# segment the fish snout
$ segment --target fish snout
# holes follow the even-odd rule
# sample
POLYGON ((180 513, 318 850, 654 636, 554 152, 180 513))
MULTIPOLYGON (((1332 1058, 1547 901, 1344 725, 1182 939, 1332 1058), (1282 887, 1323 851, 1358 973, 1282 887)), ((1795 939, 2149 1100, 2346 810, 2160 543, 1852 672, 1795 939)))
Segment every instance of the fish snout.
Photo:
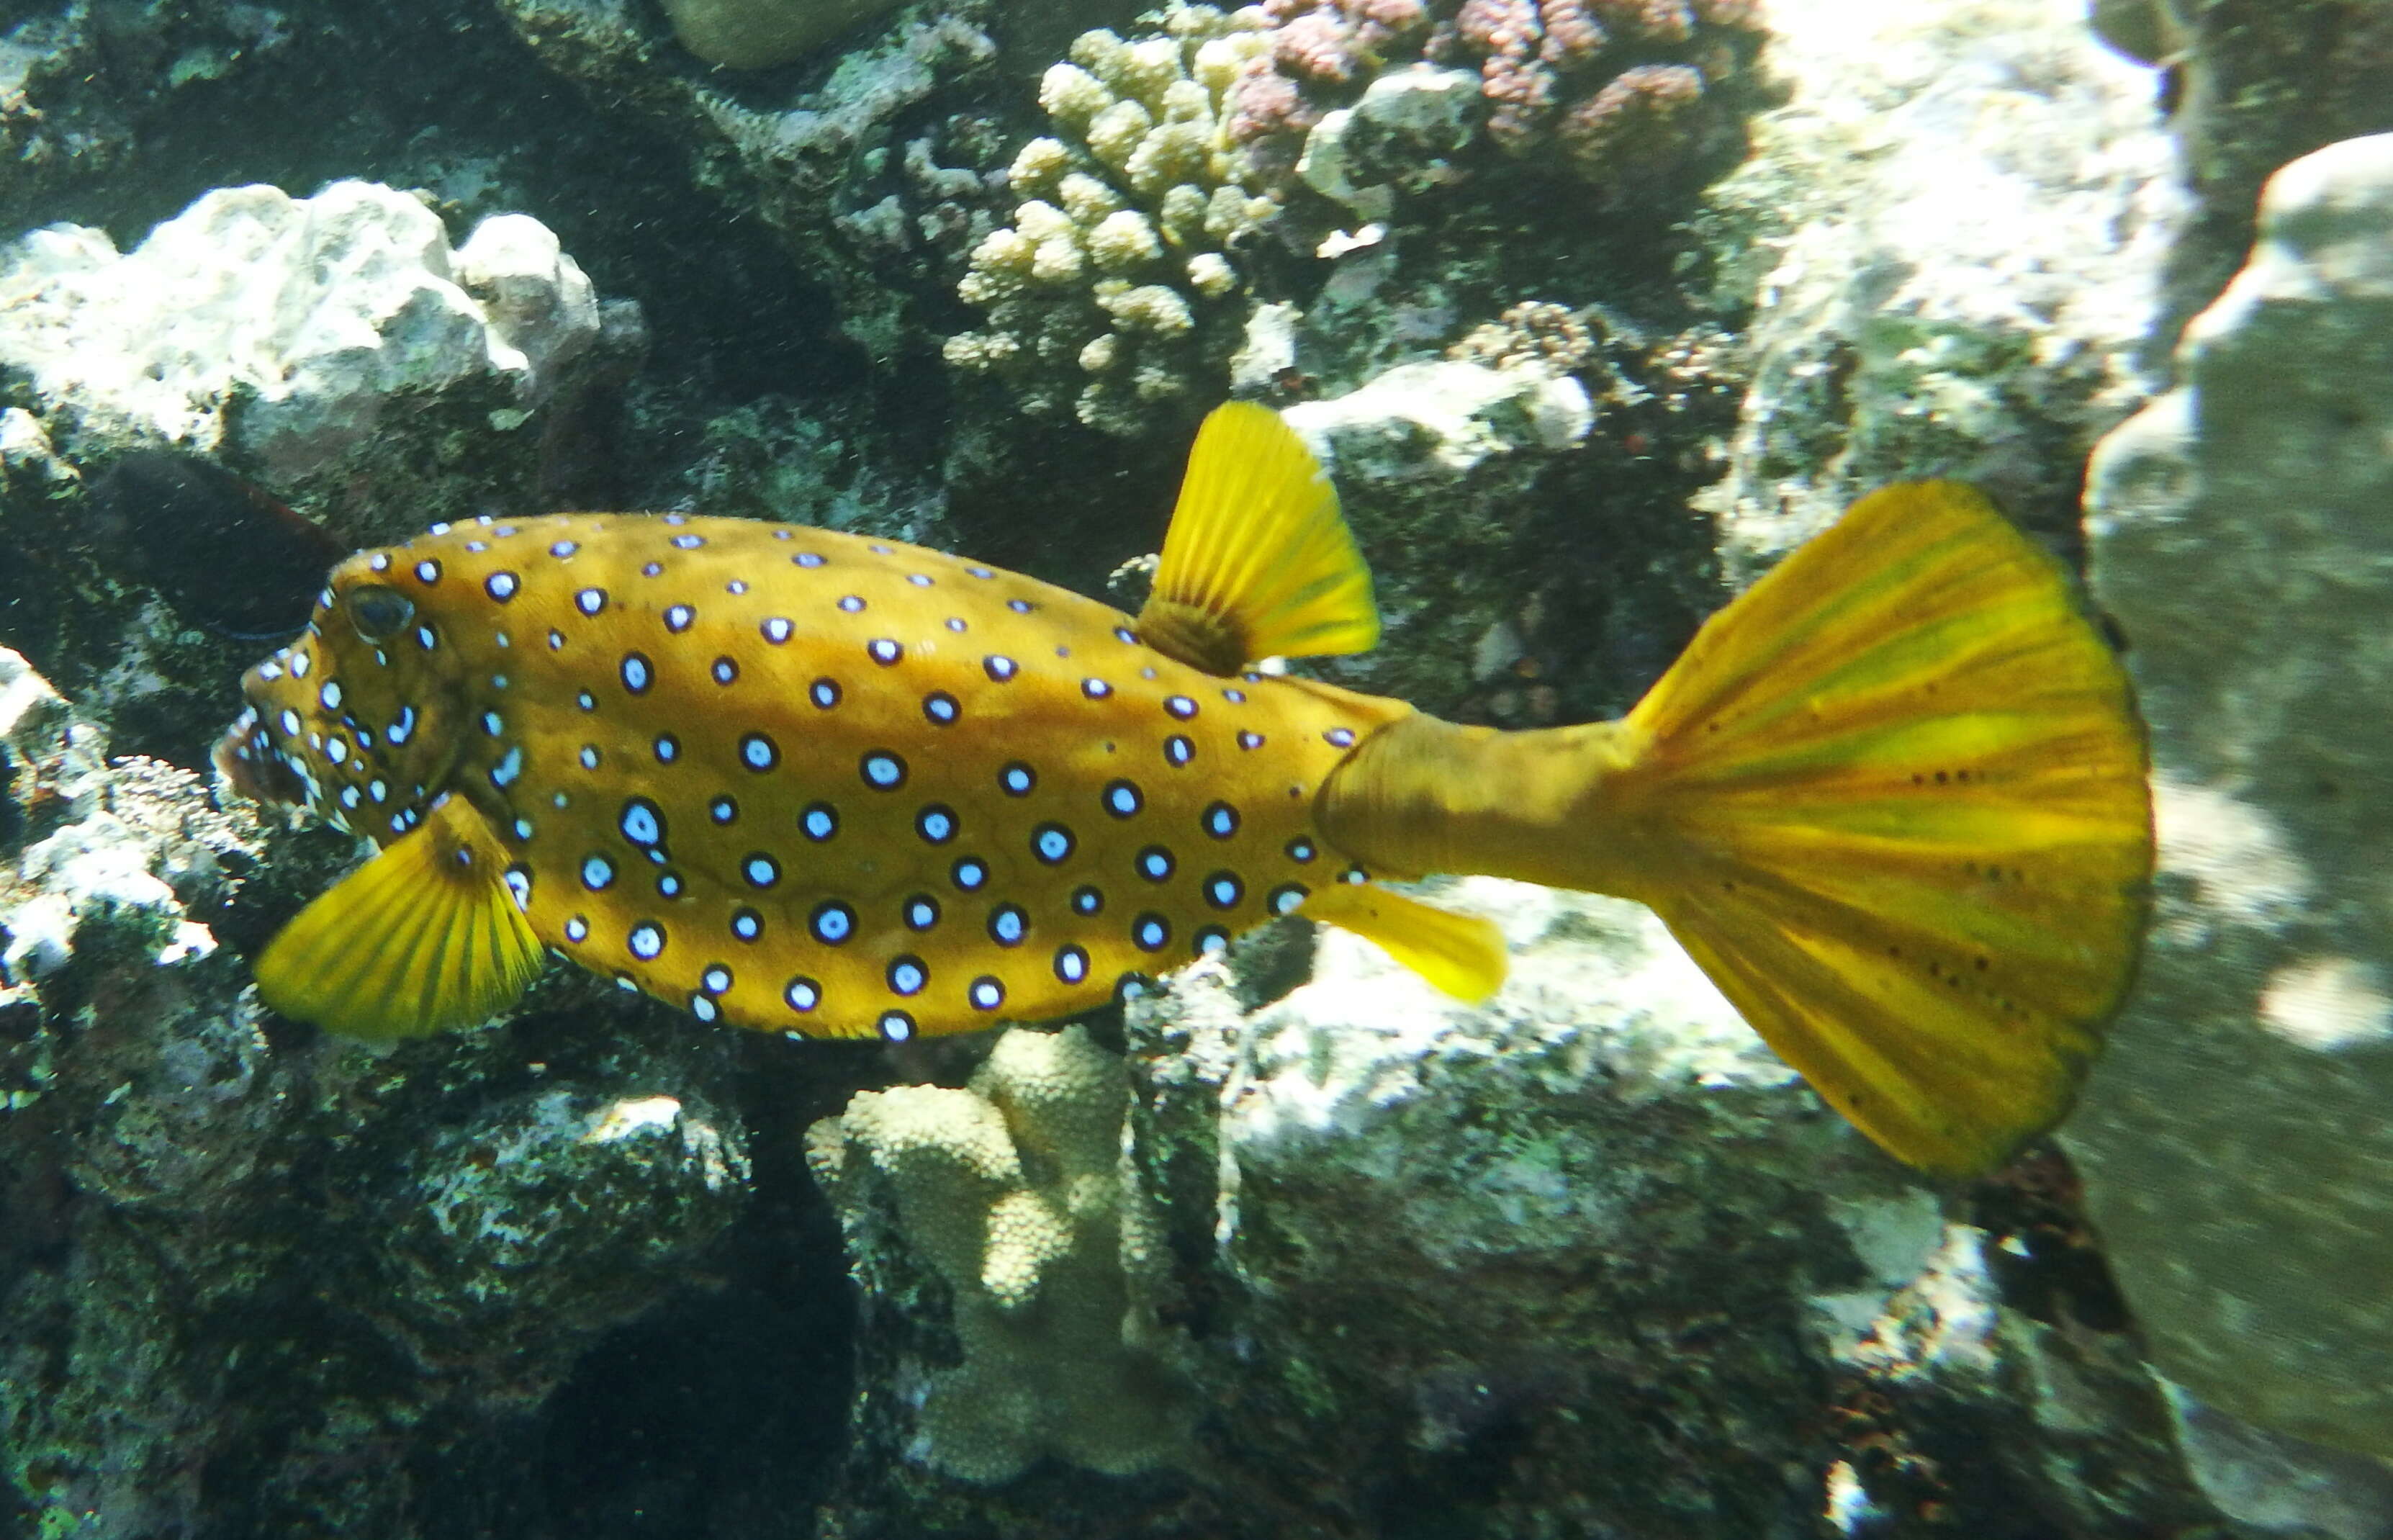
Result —
POLYGON ((237 794, 258 803, 303 803, 306 799, 305 788, 272 744, 256 707, 251 706, 239 716, 219 739, 211 752, 211 761, 237 794))

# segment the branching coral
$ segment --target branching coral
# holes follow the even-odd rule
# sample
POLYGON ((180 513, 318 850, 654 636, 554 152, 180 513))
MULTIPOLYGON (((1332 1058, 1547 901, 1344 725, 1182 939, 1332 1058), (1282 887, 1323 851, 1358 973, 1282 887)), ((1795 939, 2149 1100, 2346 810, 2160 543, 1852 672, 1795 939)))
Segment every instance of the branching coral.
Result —
POLYGON ((1412 57, 1478 72, 1489 140, 1514 156, 1556 149, 1560 162, 1586 182, 1615 191, 1666 176, 1717 146, 1734 116, 1712 89, 1746 72, 1761 29, 1757 0, 1265 0, 1271 48, 1248 69, 1231 98, 1228 126, 1232 138, 1249 150, 1255 176, 1266 183, 1293 170, 1309 134, 1336 110, 1349 105, 1384 64, 1412 57))
POLYGON ((961 1365, 929 1371, 913 1447, 919 1458, 965 1481, 1007 1481, 1044 1455, 1112 1474, 1148 1468, 1170 1458, 1183 1436, 1183 1390, 1164 1362, 1162 1332, 1147 1301, 1161 1259, 1156 1223, 1133 1182, 1124 1181, 1120 1129, 1128 1093, 1121 1065, 1075 1027, 1054 1034, 1013 1029, 1001 1037, 966 1090, 917 1085, 857 1095, 843 1115, 810 1130, 810 1158, 832 1193, 867 1286, 887 1282, 893 1249, 887 1235, 893 1208, 896 1249, 926 1264, 948 1286, 961 1365))
POLYGON ((1041 81, 1040 102, 1058 133, 1028 141, 1014 158, 1009 178, 1021 202, 1013 224, 990 233, 975 249, 960 296, 987 312, 987 327, 949 338, 945 356, 958 367, 999 373, 1013 383, 1027 411, 1046 414, 1070 408, 1084 424, 1125 437, 1142 431, 1156 403, 1185 392, 1201 375, 1220 370, 1236 328, 1212 323, 1241 280, 1233 256, 1240 241, 1277 212, 1277 204, 1247 186, 1223 121, 1226 94, 1267 46, 1256 13, 1229 15, 1209 5, 1174 5, 1165 12, 1163 33, 1127 40, 1103 28, 1081 34, 1041 81))

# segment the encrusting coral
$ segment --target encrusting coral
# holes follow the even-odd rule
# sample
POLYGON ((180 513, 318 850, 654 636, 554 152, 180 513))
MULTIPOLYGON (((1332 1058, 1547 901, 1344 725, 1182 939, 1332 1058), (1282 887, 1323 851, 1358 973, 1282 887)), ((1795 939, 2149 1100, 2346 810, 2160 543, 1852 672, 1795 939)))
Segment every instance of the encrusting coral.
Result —
POLYGON ((809 1159, 835 1199, 860 1278, 878 1295, 891 1295, 895 1253, 910 1253, 948 1284, 961 1365, 929 1369, 911 1451, 922 1461, 964 1481, 1002 1482, 1045 1455, 1106 1473, 1130 1473, 1168 1462, 1184 1435, 1183 1392, 1164 1354, 1165 1338, 1149 1301, 1162 1262, 1157 1223, 1134 1184, 1124 1180, 1120 1130, 1127 1095, 1123 1067, 1076 1026, 1053 1034, 1014 1028, 1001 1036, 966 1090, 914 1085, 856 1095, 843 1115, 809 1130, 809 1159))
POLYGON ((1164 13, 1164 33, 1128 40, 1105 28, 1081 33, 1041 81, 1040 102, 1059 133, 1026 143, 1011 164, 1010 186, 1021 198, 1013 225, 992 231, 974 250, 959 295, 988 314, 987 328, 948 338, 944 352, 952 365, 1007 377, 1030 412, 1045 415, 1069 408, 1086 424, 1125 437, 1142 430, 1155 403, 1185 393, 1201 373, 1219 372, 1237 328, 1213 322, 1242 281, 1232 257, 1240 241, 1277 213, 1279 204, 1249 186, 1224 124, 1225 96, 1267 46, 1258 12, 1175 4, 1164 13))

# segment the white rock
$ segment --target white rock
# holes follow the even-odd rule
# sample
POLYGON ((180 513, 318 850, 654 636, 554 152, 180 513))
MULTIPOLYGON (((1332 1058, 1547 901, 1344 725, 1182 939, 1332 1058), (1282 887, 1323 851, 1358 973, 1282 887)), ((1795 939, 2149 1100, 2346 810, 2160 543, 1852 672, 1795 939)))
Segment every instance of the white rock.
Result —
POLYGON ((1366 480, 1401 479, 1426 474, 1461 475, 1489 456, 1523 449, 1565 450, 1583 438, 1593 425, 1594 407, 1578 380, 1533 369, 1494 369, 1471 361, 1437 360, 1395 366, 1344 396, 1290 406, 1281 415, 1333 472, 1349 475, 1346 463, 1366 480))
POLYGON ((1242 344, 1230 361, 1233 394, 1257 397, 1270 391, 1285 372, 1296 368, 1296 331, 1303 313, 1292 304, 1265 303, 1255 306, 1246 323, 1242 344))
POLYGON ((1732 474, 1706 501, 1723 520, 1724 554, 1733 574, 1746 578, 1825 525, 1860 492, 1909 475, 1958 475, 2065 501, 2075 489, 2052 482, 2050 442, 2090 437, 2134 408, 2150 389, 2136 361, 2159 306, 2161 267, 2188 202, 2175 181, 2175 152, 2153 105, 2153 74, 2101 46, 2086 25, 2083 0, 1768 0, 1772 69, 1790 85, 1789 104, 1756 121, 1754 156, 1711 195, 1730 228, 1763 238, 1724 256, 1756 281, 1755 376, 1732 448, 1732 474))
POLYGON ((2088 472, 2090 570, 2101 603, 2129 638, 2127 659, 2153 734, 2161 870, 2155 922, 2138 988, 2063 1137, 2085 1176, 2089 1207, 2156 1365, 2212 1407, 2305 1438, 2393 1457, 2393 134, 2336 144, 2286 166, 2270 181, 2250 264, 2188 330, 2177 359, 2179 385, 2105 439, 2088 472))
POLYGON ((484 219, 452 255, 456 281, 482 306, 488 322, 490 355, 494 365, 506 372, 528 371, 534 394, 543 392, 555 380, 557 370, 587 350, 600 333, 600 318, 594 287, 551 230, 530 215, 507 213, 484 219))
POLYGON ((1415 63, 1376 76, 1353 107, 1327 112, 1309 133, 1295 168, 1297 176, 1316 190, 1370 220, 1386 220, 1393 209, 1396 190, 1385 181, 1391 171, 1414 172, 1441 154, 1456 152, 1469 143, 1483 108, 1478 72, 1415 63))
POLYGON ((1634 1102, 1705 1087, 1785 1087, 1795 1076, 1748 1028, 1651 913, 1630 903, 1475 877, 1456 883, 1437 901, 1495 919, 1520 952, 1504 990, 1484 1009, 1442 995, 1373 945, 1335 927, 1319 932, 1313 979, 1247 1023, 1241 1092, 1224 1111, 1224 1142, 1241 1157, 1279 1163, 1314 1158, 1314 1142, 1385 1135, 1397 1104, 1424 1093, 1424 1078, 1441 1063, 1544 1053, 1574 1037, 1610 1037, 1597 1055, 1623 1079, 1614 1092, 1634 1102), (1598 926, 1602 944, 1585 944, 1598 926))
POLYGON ((266 185, 214 190, 123 254, 101 230, 53 226, 0 249, 0 362, 23 372, 54 423, 64 412, 85 436, 174 440, 204 450, 219 448, 236 392, 252 398, 240 418, 241 447, 261 456, 270 475, 292 477, 320 466, 372 432, 394 394, 434 391, 495 373, 529 403, 544 383, 542 369, 569 359, 596 337, 598 320, 587 281, 538 224, 515 215, 464 248, 475 259, 460 275, 439 219, 410 193, 352 180, 299 200, 266 185), (481 286, 490 308, 461 288, 460 276, 481 286))

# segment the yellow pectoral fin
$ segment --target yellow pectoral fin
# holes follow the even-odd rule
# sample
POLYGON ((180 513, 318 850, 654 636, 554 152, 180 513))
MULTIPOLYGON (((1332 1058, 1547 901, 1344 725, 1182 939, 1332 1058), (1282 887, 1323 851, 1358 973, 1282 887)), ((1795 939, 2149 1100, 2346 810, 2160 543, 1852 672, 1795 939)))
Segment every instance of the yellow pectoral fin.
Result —
POLYGON ((483 1020, 507 1008, 528 989, 543 967, 543 947, 505 881, 506 854, 479 815, 461 798, 450 797, 434 807, 422 824, 310 904, 276 936, 254 966, 260 997, 275 1011, 349 1037, 385 1038, 423 1036, 483 1020))
POLYGON ((1502 985, 1508 971, 1507 949, 1500 929, 1485 919, 1451 913, 1371 884, 1339 883, 1311 894, 1295 912, 1348 930, 1376 944, 1442 991, 1471 1004, 1485 1000, 1502 985))
POLYGON ((1340 511, 1335 490, 1304 444, 1275 412, 1253 403, 1231 402, 1215 409, 1199 428, 1163 549, 1152 596, 1138 619, 1141 634, 1151 646, 1196 667, 1224 676, 1262 658, 1340 655, 1364 651, 1376 645, 1380 631, 1369 574, 1340 511))

